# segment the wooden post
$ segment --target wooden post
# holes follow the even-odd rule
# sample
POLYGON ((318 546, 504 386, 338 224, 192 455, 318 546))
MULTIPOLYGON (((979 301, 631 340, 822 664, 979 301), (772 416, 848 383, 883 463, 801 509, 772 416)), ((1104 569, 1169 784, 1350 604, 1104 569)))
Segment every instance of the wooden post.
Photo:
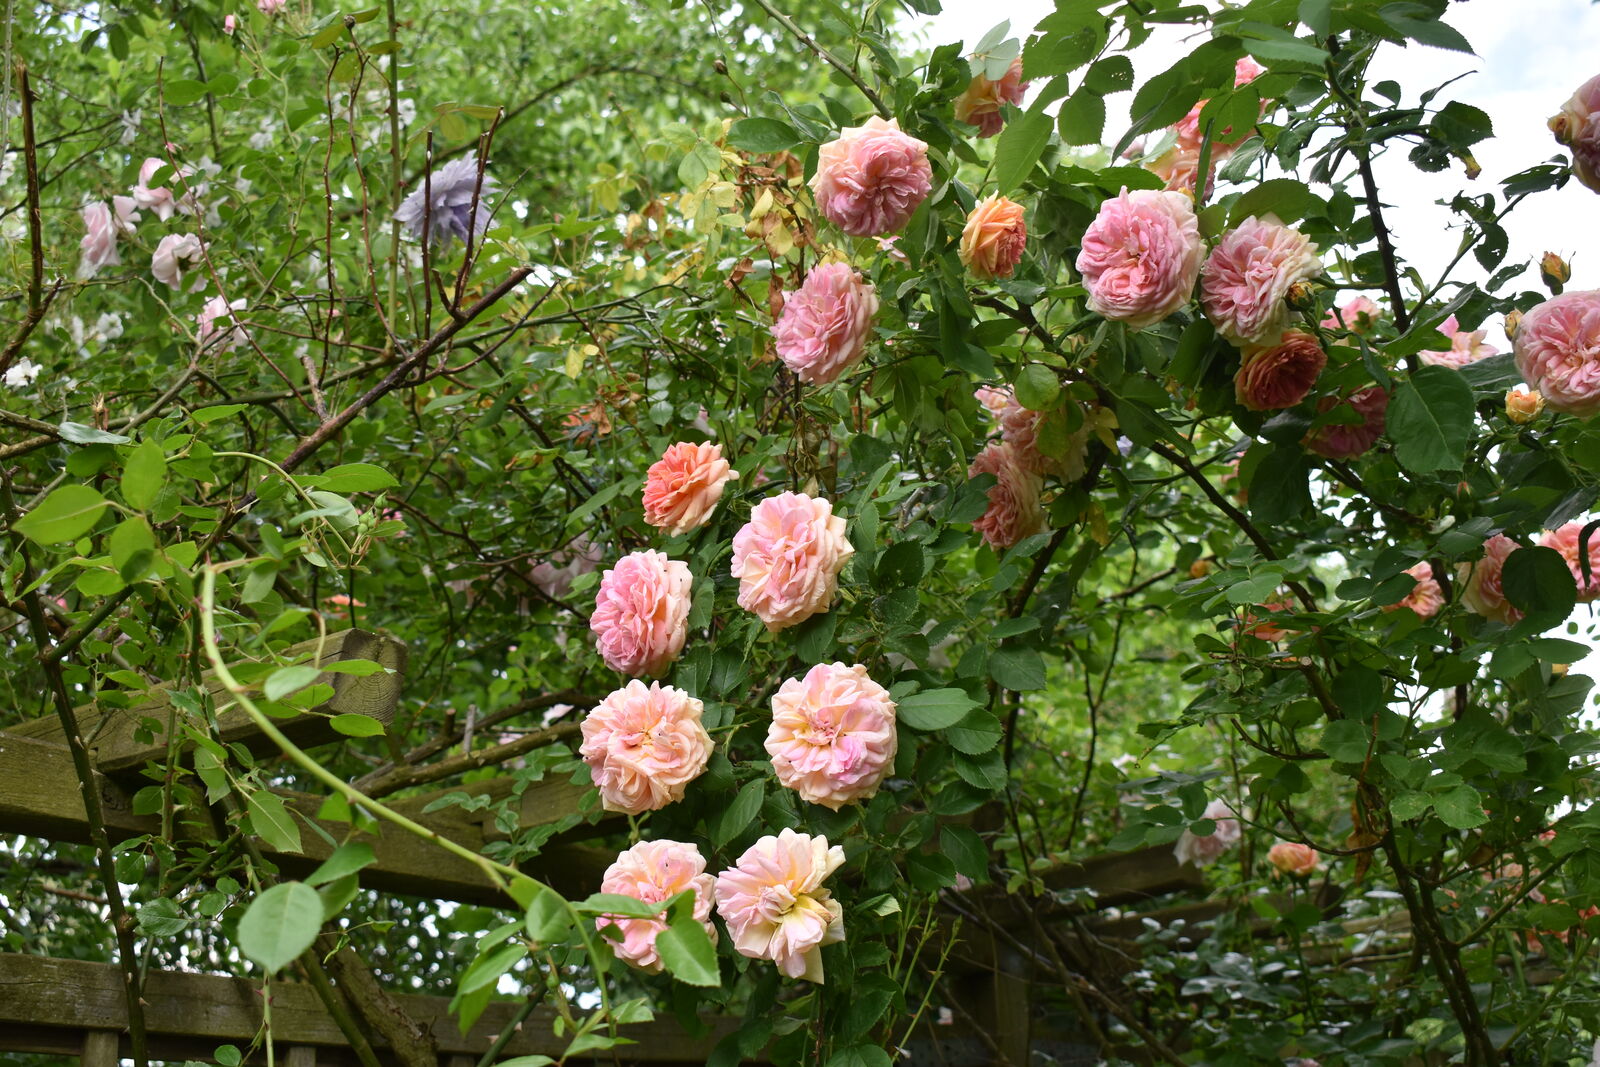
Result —
POLYGON ((120 1036, 117 1032, 104 1030, 90 1030, 84 1032, 80 1061, 81 1067, 118 1067, 120 1036))
POLYGON ((317 1059, 317 1053, 315 1047, 302 1045, 290 1047, 286 1059, 287 1067, 316 1067, 317 1059))

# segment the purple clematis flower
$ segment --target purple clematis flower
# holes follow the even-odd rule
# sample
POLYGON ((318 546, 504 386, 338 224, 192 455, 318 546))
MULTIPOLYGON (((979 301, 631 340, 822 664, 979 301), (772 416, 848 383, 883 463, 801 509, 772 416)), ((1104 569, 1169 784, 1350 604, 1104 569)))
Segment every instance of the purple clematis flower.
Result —
POLYGON ((479 240, 490 224, 489 198, 499 190, 496 180, 485 173, 479 186, 476 153, 472 152, 464 157, 447 162, 413 190, 396 211, 395 218, 409 229, 412 235, 434 243, 440 249, 447 249, 456 238, 466 241, 470 229, 474 241, 479 240), (475 211, 473 201, 475 189, 478 199, 475 211), (425 224, 429 233, 423 234, 425 224), (431 206, 427 203, 431 193, 431 206))

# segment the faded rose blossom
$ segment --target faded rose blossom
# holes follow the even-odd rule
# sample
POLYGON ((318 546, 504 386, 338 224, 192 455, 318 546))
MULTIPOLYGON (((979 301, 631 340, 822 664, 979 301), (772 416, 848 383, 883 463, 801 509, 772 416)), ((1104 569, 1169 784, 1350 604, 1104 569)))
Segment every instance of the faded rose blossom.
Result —
MULTIPOLYGON (((627 896, 651 905, 663 904, 680 892, 694 890, 694 913, 714 945, 718 935, 710 919, 716 878, 705 872, 705 859, 694 844, 662 839, 640 842, 620 853, 604 874, 599 892, 627 896)), ((603 915, 594 920, 598 931, 614 925, 622 937, 608 941, 616 957, 648 973, 658 973, 664 968, 656 949, 656 937, 668 928, 664 919, 603 915)))
MULTIPOLYGON (((998 82, 992 81, 980 70, 954 103, 955 120, 978 127, 980 139, 996 136, 1004 126, 1001 104, 1009 104, 1020 107, 1030 83, 1022 82, 1022 58, 1018 56, 1012 60, 1005 74, 998 82)), ((975 61, 975 65, 982 67, 981 61, 975 61)))
POLYGON ((197 316, 197 340, 201 351, 219 354, 232 350, 246 342, 248 335, 238 323, 236 312, 243 310, 247 305, 243 298, 234 299, 231 303, 219 295, 210 298, 197 316), (217 325, 218 319, 223 319, 228 325, 217 325))
POLYGON ((820 946, 845 940, 841 906, 821 883, 845 862, 843 848, 830 845, 824 836, 800 834, 786 827, 777 834, 761 838, 741 855, 735 866, 718 874, 715 886, 716 908, 726 923, 737 951, 747 957, 772 960, 786 976, 821 983, 825 981, 820 946))
POLYGON ((1600 289, 1567 293, 1550 299, 1526 312, 1516 330, 1514 348, 1515 364, 1526 382, 1543 395, 1548 406, 1556 411, 1587 418, 1600 411, 1600 289))
POLYGON ((1455 315, 1451 315, 1439 327, 1439 332, 1450 338, 1452 347, 1447 351, 1423 351, 1418 353, 1419 360, 1425 364, 1459 368, 1482 359, 1498 354, 1498 350, 1484 342, 1487 330, 1465 331, 1460 328, 1455 315))
POLYGON ((419 182, 395 212, 394 218, 407 228, 412 236, 434 246, 437 251, 447 250, 455 240, 479 242, 491 223, 491 212, 488 201, 498 192, 498 181, 485 172, 480 179, 476 151, 470 151, 463 157, 447 161, 427 178, 419 182))
POLYGON ((809 802, 839 810, 846 804, 871 798, 890 769, 897 749, 896 707, 887 690, 869 677, 865 666, 835 663, 814 665, 802 679, 788 678, 771 700, 773 718, 765 743, 777 780, 809 802))
POLYGON ((1011 277, 1024 252, 1027 230, 1022 206, 1002 196, 991 196, 977 204, 967 218, 959 246, 960 259, 974 277, 982 280, 1011 277))
POLYGON ((655 550, 631 552, 603 573, 589 627, 597 636, 600 653, 609 668, 630 676, 661 675, 680 654, 686 639, 693 580, 688 565, 655 550))
POLYGON ((1484 618, 1510 626, 1523 618, 1523 612, 1510 603, 1503 591, 1502 572, 1506 558, 1521 546, 1503 534, 1495 534, 1484 542, 1484 557, 1473 563, 1460 564, 1457 568, 1457 581, 1461 591, 1461 601, 1471 610, 1484 618))
POLYGON ((1431 564, 1427 561, 1423 561, 1404 571, 1415 579, 1416 583, 1404 598, 1392 604, 1382 606, 1383 612, 1391 612, 1403 609, 1409 609, 1422 618, 1430 618, 1436 615, 1445 605, 1442 589, 1433 575, 1431 564))
POLYGON ((1174 850, 1175 858, 1179 864, 1191 863, 1198 867, 1209 866, 1218 860, 1224 853, 1238 844, 1242 835, 1241 826, 1231 806, 1220 798, 1209 802, 1201 818, 1213 821, 1215 828, 1211 834, 1197 837, 1186 828, 1179 837, 1174 850))
POLYGON ((1270 613, 1267 617, 1259 617, 1253 612, 1247 612, 1241 627, 1242 633, 1269 643, 1276 643, 1285 639, 1290 632, 1271 616, 1278 613, 1294 611, 1296 606, 1292 598, 1283 595, 1260 606, 1263 611, 1270 613))
POLYGON ((1540 392, 1514 388, 1507 391, 1505 398, 1505 407, 1507 418, 1516 424, 1527 424, 1538 418, 1545 406, 1544 398, 1540 392))
POLYGON ((733 538, 731 573, 741 582, 736 602, 759 617, 769 632, 778 632, 829 609, 836 590, 837 576, 854 551, 846 536, 846 520, 833 514, 830 501, 787 491, 762 501, 752 509, 750 520, 733 538))
POLYGON ((257 0, 256 6, 261 13, 269 17, 277 14, 283 10, 287 4, 287 0, 257 0))
POLYGON ((670 446, 661 458, 648 469, 643 495, 644 520, 674 536, 698 527, 708 522, 722 495, 727 482, 739 478, 722 455, 721 445, 715 443, 701 444, 679 442, 670 446))
MULTIPOLYGON (((155 278, 172 288, 182 288, 184 263, 198 264, 203 258, 204 248, 198 237, 192 234, 170 234, 163 237, 152 255, 151 272, 155 278)), ((197 288, 204 286, 203 278, 198 280, 197 288)))
POLYGON ((1584 552, 1580 554, 1580 539, 1585 523, 1572 521, 1555 530, 1545 531, 1538 544, 1556 550, 1566 563, 1577 586, 1577 599, 1581 602, 1589 602, 1600 598, 1600 529, 1591 534, 1584 552), (1583 574, 1583 558, 1586 554, 1588 558, 1588 578, 1583 574))
POLYGON ((1276 345, 1262 348, 1252 347, 1244 349, 1240 368, 1234 379, 1237 402, 1251 411, 1279 410, 1295 406, 1308 395, 1326 364, 1327 356, 1315 337, 1298 331, 1291 331, 1284 334, 1276 345))
POLYGON ((1550 119, 1548 124, 1557 141, 1571 149, 1573 156, 1572 168, 1574 175, 1583 185, 1600 193, 1600 74, 1583 84, 1564 105, 1560 113, 1550 119))
POLYGON ((235 15, 229 14, 224 17, 223 24, 224 33, 229 36, 233 35, 237 27, 237 21, 235 15))
POLYGON ((1338 308, 1337 313, 1331 309, 1319 325, 1331 329, 1345 329, 1360 335, 1367 335, 1373 332, 1382 313, 1380 306, 1365 296, 1358 296, 1338 308))
POLYGON ((117 248, 119 226, 113 218, 112 208, 102 201, 95 201, 84 206, 81 213, 85 226, 85 234, 80 243, 80 264, 78 270, 79 279, 86 280, 92 278, 104 267, 119 265, 121 261, 117 248))
POLYGON ((688 784, 703 772, 715 747, 702 722, 703 703, 682 690, 653 681, 648 687, 636 678, 609 695, 587 714, 581 725, 582 739, 580 754, 590 768, 592 781, 599 790, 605 810, 635 815, 658 809, 682 799, 688 784))
POLYGON ((1386 414, 1389 398, 1387 391, 1375 385, 1361 390, 1346 398, 1324 397, 1318 403, 1319 415, 1336 409, 1341 416, 1352 412, 1363 420, 1360 424, 1331 423, 1318 427, 1307 436, 1305 443, 1310 450, 1327 458, 1338 460, 1353 460, 1368 451, 1383 434, 1386 424, 1386 414))
POLYGON ((1038 446, 1038 431, 1045 414, 1025 408, 1017 402, 1010 385, 996 387, 982 386, 975 391, 974 396, 996 422, 1002 441, 1014 448, 1017 459, 1027 470, 1042 476, 1054 475, 1071 482, 1082 477, 1089 439, 1096 422, 1096 412, 1073 400, 1068 400, 1067 404, 1076 408, 1081 416, 1081 424, 1067 436, 1063 458, 1043 455, 1038 446))
POLYGON ((1300 232, 1279 222, 1274 215, 1250 217, 1220 239, 1206 260, 1201 276, 1200 298, 1204 312, 1221 335, 1236 345, 1261 344, 1282 335, 1290 313, 1288 299, 1292 288, 1323 270, 1314 245, 1300 232))
POLYGON ((839 138, 821 145, 816 173, 810 183, 819 212, 846 233, 855 236, 880 236, 900 230, 932 189, 932 170, 927 158, 927 144, 902 132, 897 120, 874 116, 863 126, 842 129, 839 138))
POLYGON ((1125 187, 1117 197, 1106 199, 1085 234, 1076 265, 1089 292, 1088 308, 1107 318, 1125 322, 1136 330, 1161 321, 1189 301, 1205 252, 1191 198, 1181 193, 1141 190, 1130 193, 1125 187))
POLYGON ((1042 484, 1040 477, 1028 469, 1013 446, 1002 442, 990 442, 975 458, 969 468, 969 478, 987 473, 996 476, 996 484, 987 490, 988 505, 984 514, 972 526, 995 551, 1003 550, 1044 529, 1045 521, 1040 499, 1042 484))
POLYGON ((783 310, 772 327, 779 359, 803 381, 815 385, 829 384, 862 360, 879 304, 874 287, 845 262, 823 263, 811 269, 800 289, 785 293, 783 310))
MULTIPOLYGON (((178 209, 177 203, 170 189, 164 186, 149 188, 148 183, 155 173, 167 165, 167 161, 149 156, 141 166, 138 182, 131 191, 131 198, 137 207, 150 210, 162 221, 169 220, 178 209)), ((174 176, 186 177, 189 173, 188 168, 178 168, 174 176)))
POLYGON ((1307 876, 1318 867, 1319 857, 1316 851, 1307 845, 1294 842, 1278 842, 1268 851, 1268 859, 1277 873, 1298 877, 1307 876))

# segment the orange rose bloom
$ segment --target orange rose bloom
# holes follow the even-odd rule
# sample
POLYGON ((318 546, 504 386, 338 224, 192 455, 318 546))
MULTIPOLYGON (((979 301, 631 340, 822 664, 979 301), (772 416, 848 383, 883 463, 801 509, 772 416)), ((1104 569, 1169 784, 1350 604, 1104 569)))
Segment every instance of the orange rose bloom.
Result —
POLYGON ((980 202, 969 215, 962 234, 959 252, 962 261, 975 278, 984 279, 1011 277, 1023 254, 1027 233, 1022 206, 1004 197, 994 196, 980 202))

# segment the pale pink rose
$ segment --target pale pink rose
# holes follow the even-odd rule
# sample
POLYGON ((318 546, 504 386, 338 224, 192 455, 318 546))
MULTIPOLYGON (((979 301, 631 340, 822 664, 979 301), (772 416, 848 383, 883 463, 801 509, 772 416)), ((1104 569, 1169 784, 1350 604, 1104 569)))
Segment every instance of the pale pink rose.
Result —
POLYGON ((256 6, 261 13, 270 17, 282 11, 286 6, 288 0, 257 0, 256 6))
POLYGON ((964 227, 959 247, 959 257, 976 279, 1011 278, 1024 252, 1027 230, 1022 206, 1002 196, 991 196, 977 204, 968 217, 964 227))
POLYGON ((164 186, 153 188, 148 187, 148 183, 155 173, 168 164, 166 161, 155 157, 148 157, 141 166, 138 182, 131 192, 131 198, 139 208, 151 210, 161 221, 169 220, 177 210, 177 203, 171 190, 164 186))
POLYGON ((185 263, 198 264, 203 260, 204 248, 198 237, 192 234, 170 234, 163 237, 152 255, 151 272, 155 278, 172 288, 181 288, 185 263))
POLYGON ((1451 339, 1451 348, 1447 351, 1423 351, 1418 353, 1419 360, 1425 364, 1458 368, 1499 353, 1496 348, 1484 343, 1485 330, 1468 332, 1460 329, 1456 316, 1452 315, 1439 326, 1439 331, 1451 339))
POLYGON ((784 306, 773 327, 778 357, 805 383, 819 385, 831 383, 862 359, 879 303, 873 286, 846 263, 823 263, 812 269, 799 289, 784 294, 784 306))
POLYGON ((829 609, 835 593, 837 576, 854 550, 847 539, 845 519, 834 515, 829 501, 789 491, 760 501, 752 510, 749 522, 733 538, 731 573, 741 582, 736 602, 759 617, 770 632, 778 632, 829 609))
POLYGON ((1326 355, 1316 338, 1299 331, 1289 331, 1272 347, 1248 347, 1244 349, 1240 368, 1234 378, 1237 402, 1253 411, 1279 410, 1295 406, 1308 395, 1326 364, 1326 355))
POLYGON ((776 835, 763 837, 741 855, 735 866, 720 873, 715 880, 716 909, 726 923, 737 951, 747 957, 772 960, 786 976, 824 982, 821 946, 845 940, 841 907, 821 883, 845 862, 843 848, 830 845, 824 836, 805 835, 785 827, 776 835))
POLYGON ((739 477, 724 458, 719 444, 679 442, 669 446, 662 458, 648 468, 643 495, 644 518, 647 523, 675 535, 699 527, 709 520, 721 497, 726 483, 739 477))
POLYGON ((1583 573, 1583 560, 1579 550, 1580 537, 1585 524, 1574 520, 1555 530, 1545 532, 1538 544, 1556 550, 1567 564, 1577 586, 1577 598, 1581 603, 1600 599, 1600 530, 1594 531, 1585 547, 1589 566, 1589 576, 1586 580, 1583 573))
POLYGON ((1600 290, 1569 292, 1545 301, 1524 314, 1515 334, 1514 349, 1515 364, 1527 383, 1543 395, 1548 406, 1553 410, 1586 418, 1600 412, 1600 290))
POLYGON ((635 815, 662 808, 683 798, 687 785, 704 771, 715 746, 702 723, 703 703, 680 689, 635 679, 609 695, 587 714, 581 725, 582 739, 580 754, 590 768, 592 780, 599 791, 605 810, 635 815))
POLYGON ((1544 397, 1537 391, 1531 391, 1518 388, 1514 388, 1507 391, 1505 398, 1505 408, 1507 419, 1518 424, 1526 424, 1535 420, 1542 412, 1545 406, 1544 397))
POLYGON ((139 208, 135 200, 129 196, 113 195, 112 202, 113 220, 118 230, 125 235, 133 235, 136 231, 136 224, 140 221, 139 208))
POLYGON ((765 744, 778 780, 806 801, 838 810, 847 803, 871 798, 892 766, 897 747, 896 706, 887 690, 869 677, 865 666, 835 663, 814 665, 802 679, 787 679, 771 700, 773 716, 765 744))
POLYGON ((95 201, 84 206, 81 213, 85 226, 85 234, 80 243, 80 264, 78 270, 78 278, 85 280, 92 278, 104 267, 117 265, 121 263, 117 248, 118 232, 119 228, 113 217, 112 209, 105 202, 95 201))
POLYGON ((1461 589, 1461 600, 1469 609, 1483 617, 1510 626, 1523 618, 1523 612, 1512 604, 1506 597, 1503 589, 1502 574, 1506 558, 1521 546, 1503 534, 1495 534, 1484 543, 1484 558, 1473 563, 1459 565, 1457 569, 1457 581, 1461 589))
POLYGON ((1436 615, 1445 605, 1441 587, 1433 575, 1431 564, 1424 560, 1404 572, 1416 579, 1416 584, 1406 596, 1397 602, 1382 607, 1383 611, 1390 612, 1402 609, 1409 609, 1422 618, 1430 618, 1436 615))
POLYGON ((1288 297, 1292 287, 1322 272, 1315 246, 1298 231, 1269 215, 1258 218, 1251 216, 1221 238, 1207 258, 1201 278, 1201 302, 1205 313, 1221 335, 1236 345, 1262 344, 1283 334, 1289 315, 1288 297))
POLYGON ((1209 803, 1202 817, 1213 821, 1215 828, 1210 835, 1196 836, 1186 829, 1181 834, 1173 851, 1178 864, 1191 863, 1198 867, 1209 866, 1218 860, 1224 853, 1238 844, 1242 835, 1241 826, 1231 806, 1220 798, 1209 803))
POLYGON ((994 137, 1005 125, 1001 105, 1005 103, 1020 107, 1030 83, 1022 81, 1022 60, 1019 56, 1013 59, 1004 76, 998 82, 992 81, 981 71, 982 61, 973 63, 981 70, 954 103, 954 116, 958 121, 978 127, 980 138, 994 137))
POLYGON ((1380 306, 1365 296, 1359 296, 1340 306, 1337 313, 1331 309, 1322 321, 1321 326, 1331 329, 1345 329, 1357 334, 1366 335, 1373 331, 1382 312, 1380 306), (1343 321, 1342 327, 1340 321, 1341 317, 1343 321))
POLYGON ((839 138, 821 145, 816 173, 810 183, 818 209, 824 217, 852 236, 877 236, 899 231, 932 189, 932 170, 927 158, 927 144, 902 132, 897 120, 873 116, 864 126, 842 129, 839 138))
POLYGON ((226 35, 232 36, 237 28, 237 21, 235 15, 229 14, 224 17, 223 24, 223 30, 226 35))
MULTIPOLYGON (((694 844, 662 839, 640 842, 620 853, 604 874, 599 892, 627 896, 649 904, 662 904, 681 892, 692 889, 694 893, 694 917, 703 923, 708 937, 715 943, 718 933, 710 920, 715 878, 705 872, 705 860, 694 844)), ((605 914, 595 920, 597 931, 614 925, 621 934, 620 939, 608 939, 614 954, 631 965, 649 973, 659 973, 664 966, 656 950, 656 937, 668 928, 664 919, 647 919, 605 914)))
POLYGON ((1340 417, 1360 416, 1361 423, 1330 423, 1313 430, 1304 442, 1311 451, 1330 459, 1347 460, 1356 458, 1368 451, 1382 435, 1385 429, 1389 395, 1384 389, 1375 385, 1361 390, 1346 398, 1324 397, 1318 403, 1319 415, 1335 409, 1340 417))
POLYGON ((1028 469, 1013 446, 1002 442, 989 443, 974 459, 969 469, 969 478, 987 473, 996 476, 996 484, 987 490, 988 506, 983 516, 972 524, 994 550, 1003 550, 1044 529, 1045 521, 1040 499, 1042 484, 1039 476, 1028 469))
POLYGON ((221 295, 210 298, 196 317, 198 345, 202 351, 218 354, 235 349, 247 340, 246 331, 239 325, 236 313, 246 307, 246 301, 240 298, 228 303, 221 295), (217 324, 219 319, 223 320, 222 325, 217 324))
POLYGON ((1278 842, 1268 851, 1268 860, 1278 873, 1301 877, 1308 875, 1318 867, 1319 859, 1317 852, 1308 845, 1294 842, 1278 842))
POLYGON ((1566 103, 1560 113, 1550 119, 1548 124, 1558 141, 1573 151, 1573 173, 1583 185, 1600 193, 1600 76, 1596 76, 1583 84, 1566 103))
POLYGON ((607 667, 630 676, 654 676, 663 673, 680 654, 686 639, 693 578, 687 565, 655 550, 631 552, 603 573, 589 627, 597 635, 599 649, 607 667))
POLYGON ((1137 330, 1160 321, 1190 300, 1205 252, 1191 198, 1183 193, 1140 190, 1130 193, 1125 187, 1117 197, 1106 199, 1085 234, 1076 265, 1089 292, 1089 308, 1107 318, 1122 321, 1137 330))

